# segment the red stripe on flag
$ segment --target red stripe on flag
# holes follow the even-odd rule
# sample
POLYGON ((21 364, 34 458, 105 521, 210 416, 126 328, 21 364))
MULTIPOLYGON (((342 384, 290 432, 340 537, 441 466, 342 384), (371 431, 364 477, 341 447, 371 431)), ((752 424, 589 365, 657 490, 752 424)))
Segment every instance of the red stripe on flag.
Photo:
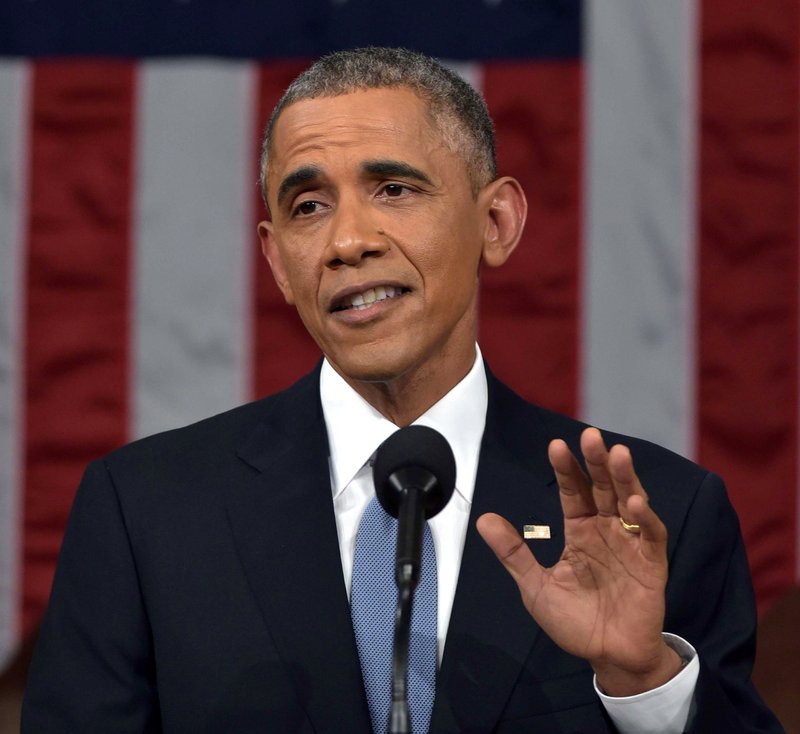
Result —
POLYGON ((73 494, 86 463, 127 440, 128 406, 128 293, 131 204, 132 134, 134 74, 130 63, 61 61, 37 63, 33 70, 29 196, 25 369, 26 394, 23 580, 23 631, 28 633, 40 617, 48 596, 55 559, 73 494))
POLYGON ((529 206, 528 222, 520 245, 505 268, 483 270, 480 337, 481 347, 495 372, 527 398, 568 414, 577 413, 580 305, 579 300, 580 267, 582 120, 582 74, 579 62, 542 63, 522 62, 496 62, 485 65, 483 92, 496 125, 499 174, 515 176, 525 188, 529 206))
POLYGON ((798 7, 795 0, 755 3, 744 0, 704 0, 702 7, 701 105, 698 322, 698 455, 700 462, 724 474, 741 520, 760 606, 764 608, 794 582, 797 526, 796 507, 798 452, 798 158, 800 139, 798 135, 798 7))
MULTIPOLYGON (((312 368, 320 356, 319 350, 306 331, 294 308, 286 304, 272 277, 269 267, 261 253, 259 243, 254 237, 255 315, 254 324, 255 328, 253 354, 254 396, 262 396, 287 387, 312 368)), ((264 64, 259 71, 257 117, 258 140, 254 144, 254 161, 259 160, 261 137, 274 107, 293 79, 308 66, 308 61, 286 61, 264 64)), ((254 211, 259 212, 259 220, 267 216, 259 193, 256 197, 254 211)))

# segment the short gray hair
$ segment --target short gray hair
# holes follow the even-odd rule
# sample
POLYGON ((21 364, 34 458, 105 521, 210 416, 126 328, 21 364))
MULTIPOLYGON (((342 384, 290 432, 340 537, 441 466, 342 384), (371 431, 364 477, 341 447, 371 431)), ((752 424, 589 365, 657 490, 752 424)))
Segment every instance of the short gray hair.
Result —
POLYGON ((408 87, 427 102, 430 115, 450 149, 461 156, 466 164, 474 194, 496 177, 496 161, 493 124, 484 100, 474 88, 455 73, 431 57, 403 48, 366 47, 335 52, 322 57, 293 81, 274 108, 263 138, 260 163, 260 182, 263 199, 267 203, 266 172, 275 124, 281 113, 288 106, 300 100, 339 96, 359 90, 398 87, 408 87))

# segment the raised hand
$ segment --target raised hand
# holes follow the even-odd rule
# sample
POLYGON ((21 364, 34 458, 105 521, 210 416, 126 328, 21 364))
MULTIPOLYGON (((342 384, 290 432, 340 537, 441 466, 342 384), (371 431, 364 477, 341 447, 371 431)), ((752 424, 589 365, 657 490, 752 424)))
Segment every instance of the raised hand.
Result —
POLYGON ((581 449, 589 473, 588 477, 563 440, 551 441, 548 454, 557 478, 565 521, 565 546, 559 562, 551 568, 543 569, 512 525, 498 515, 487 513, 478 519, 478 530, 519 586, 524 605, 543 630, 565 651, 588 660, 597 674, 598 685, 610 696, 627 696, 649 690, 666 682, 680 670, 682 660, 663 642, 664 595, 668 572, 666 528, 649 506, 646 493, 635 472, 630 453, 626 446, 616 445, 608 452, 598 429, 588 427, 581 436, 581 449))

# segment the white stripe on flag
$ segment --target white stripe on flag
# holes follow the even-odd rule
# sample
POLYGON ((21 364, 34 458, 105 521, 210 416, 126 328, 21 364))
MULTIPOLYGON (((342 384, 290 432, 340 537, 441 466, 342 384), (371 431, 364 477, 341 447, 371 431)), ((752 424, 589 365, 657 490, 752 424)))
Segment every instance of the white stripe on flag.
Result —
POLYGON ((138 436, 188 423, 234 406, 248 398, 250 366, 250 248, 255 244, 251 205, 258 170, 253 156, 255 69, 249 62, 183 61, 144 62, 139 82, 139 115, 137 135, 137 174, 135 183, 134 276, 134 338, 133 433, 138 436))
POLYGON ((694 448, 694 344, 694 206, 696 9, 693 1, 614 0, 586 4, 587 74, 587 149, 583 340, 582 410, 585 420, 653 440, 688 456, 694 448))
POLYGON ((478 63, 447 60, 442 59, 442 62, 445 66, 458 75, 477 90, 482 92, 482 83, 483 79, 482 72, 482 65, 478 63))
POLYGON ((22 321, 24 316, 25 246, 24 223, 26 203, 27 126, 29 67, 22 61, 1 61, 0 66, 0 200, 0 672, 6 666, 18 642, 20 595, 20 536, 22 493, 22 455, 24 382, 22 321))

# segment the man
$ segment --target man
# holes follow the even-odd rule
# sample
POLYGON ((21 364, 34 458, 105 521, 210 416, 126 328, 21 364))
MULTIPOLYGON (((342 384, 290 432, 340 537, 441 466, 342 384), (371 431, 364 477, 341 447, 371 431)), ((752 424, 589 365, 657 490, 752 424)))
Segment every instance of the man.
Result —
POLYGON ((518 243, 527 207, 518 181, 496 176, 491 122, 478 93, 434 61, 403 50, 363 49, 324 57, 294 82, 274 111, 264 142, 261 179, 271 219, 258 225, 263 249, 278 285, 324 353, 323 366, 286 392, 181 430, 135 443, 90 466, 75 502, 26 695, 22 728, 29 732, 366 731, 382 728, 385 716, 367 701, 362 674, 369 651, 355 644, 349 604, 359 524, 372 495, 368 461, 383 438, 415 421, 439 429, 453 445, 457 467, 455 498, 430 524, 436 552, 439 662, 430 730, 485 732, 732 732, 781 731, 749 683, 755 611, 738 524, 718 478, 656 446, 600 432, 525 403, 487 373, 476 347, 479 270, 503 265, 518 243), (517 532, 526 524, 549 526, 551 538, 532 542, 537 559, 517 532))

